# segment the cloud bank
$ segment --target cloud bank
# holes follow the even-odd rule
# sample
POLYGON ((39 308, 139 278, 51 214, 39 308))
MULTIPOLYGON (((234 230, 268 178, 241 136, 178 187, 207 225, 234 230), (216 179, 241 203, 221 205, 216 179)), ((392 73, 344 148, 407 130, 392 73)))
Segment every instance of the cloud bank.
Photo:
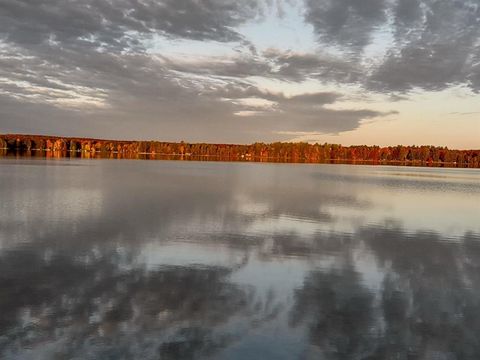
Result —
POLYGON ((89 136, 156 138, 171 140, 238 142, 286 140, 291 133, 336 133, 357 129, 366 119, 384 119, 395 111, 395 102, 391 104, 391 111, 381 111, 369 108, 368 100, 363 108, 348 108, 340 105, 350 99, 353 90, 367 95, 386 94, 392 98, 408 95, 412 90, 435 91, 461 85, 475 92, 480 91, 480 3, 475 1, 419 0, 322 0, 318 1, 248 0, 118 0, 46 1, 4 0, 0 4, 0 131, 70 134, 89 136), (282 19, 295 11, 303 26, 296 31, 302 37, 304 29, 311 29, 316 41, 308 51, 297 49, 262 48, 257 45, 262 33, 246 36, 243 30, 247 25, 267 23, 272 16, 282 19), (198 54, 185 56, 171 51, 168 44, 175 44, 185 51, 200 47, 198 54), (211 46, 220 46, 227 51, 208 51, 211 46), (154 43, 160 43, 159 48, 151 48, 154 43))

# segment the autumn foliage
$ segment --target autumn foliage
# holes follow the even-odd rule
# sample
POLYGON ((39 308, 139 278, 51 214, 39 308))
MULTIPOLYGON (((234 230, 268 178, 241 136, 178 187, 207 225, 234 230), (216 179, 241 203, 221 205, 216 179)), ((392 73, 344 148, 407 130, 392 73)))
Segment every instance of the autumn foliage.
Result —
POLYGON ((180 143, 151 141, 126 141, 63 137, 26 135, 11 135, 0 135, 0 147, 5 153, 42 154, 56 153, 61 156, 80 157, 149 158, 158 158, 167 157, 171 158, 194 159, 202 158, 212 160, 300 162, 318 163, 327 162, 338 162, 384 164, 389 164, 393 163, 411 165, 427 166, 431 165, 480 168, 480 150, 452 150, 445 147, 423 146, 396 146, 390 147, 368 146, 345 146, 333 144, 285 143, 278 142, 269 144, 261 143, 256 143, 248 145, 193 143, 179 142, 180 143))

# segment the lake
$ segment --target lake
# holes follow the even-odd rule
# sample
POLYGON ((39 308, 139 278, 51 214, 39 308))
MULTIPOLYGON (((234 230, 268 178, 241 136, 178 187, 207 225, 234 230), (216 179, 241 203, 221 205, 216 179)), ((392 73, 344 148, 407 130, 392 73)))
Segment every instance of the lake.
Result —
POLYGON ((408 167, 120 160, 0 158, 0 359, 446 359, 480 359, 480 170, 469 169, 417 168, 408 167))

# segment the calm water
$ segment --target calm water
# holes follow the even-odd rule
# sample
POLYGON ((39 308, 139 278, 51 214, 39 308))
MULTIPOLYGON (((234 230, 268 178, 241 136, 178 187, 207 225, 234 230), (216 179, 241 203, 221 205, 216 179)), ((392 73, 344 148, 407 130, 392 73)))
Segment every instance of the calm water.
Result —
POLYGON ((0 158, 0 358, 9 359, 473 359, 480 359, 480 170, 358 166, 61 159, 54 160, 0 158))

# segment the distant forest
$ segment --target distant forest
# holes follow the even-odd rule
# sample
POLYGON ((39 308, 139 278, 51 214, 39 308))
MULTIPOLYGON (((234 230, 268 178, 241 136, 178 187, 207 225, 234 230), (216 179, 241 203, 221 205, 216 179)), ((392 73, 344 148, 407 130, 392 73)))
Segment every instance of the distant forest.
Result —
POLYGON ((342 163, 399 164, 423 166, 442 166, 480 168, 480 150, 452 150, 445 147, 425 146, 391 146, 387 147, 371 146, 345 146, 334 144, 286 143, 279 142, 273 143, 256 143, 248 145, 174 142, 142 141, 123 141, 82 138, 9 134, 0 136, 0 155, 17 154, 36 156, 101 157, 122 158, 159 159, 165 158, 174 159, 191 159, 245 161, 297 162, 316 163, 342 163))

